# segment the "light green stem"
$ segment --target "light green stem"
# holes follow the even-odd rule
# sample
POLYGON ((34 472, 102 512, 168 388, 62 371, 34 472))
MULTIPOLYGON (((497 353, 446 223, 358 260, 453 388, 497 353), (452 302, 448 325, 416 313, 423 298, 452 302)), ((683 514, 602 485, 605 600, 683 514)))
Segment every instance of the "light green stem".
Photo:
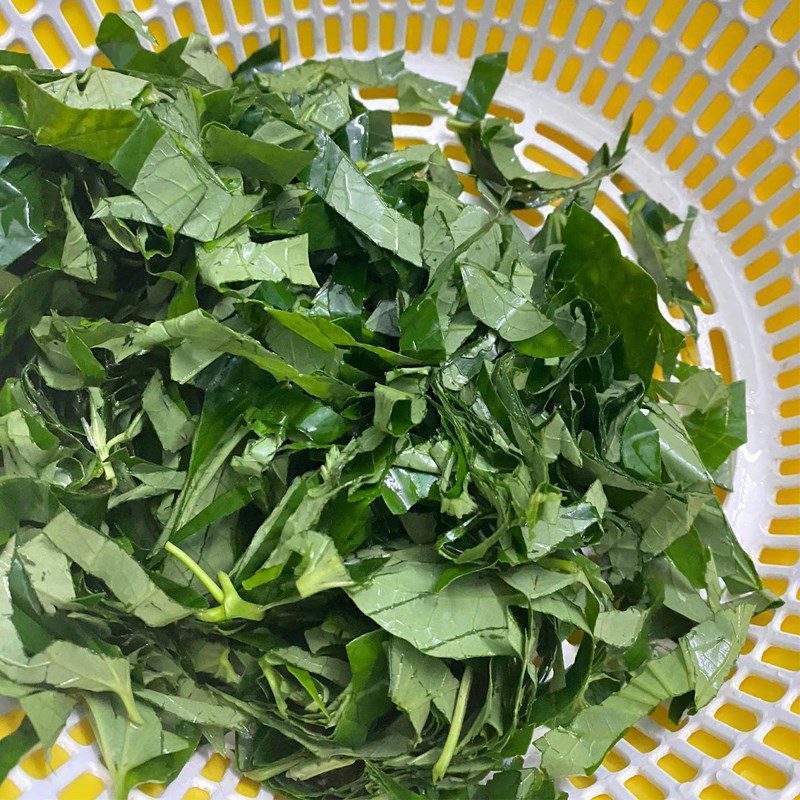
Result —
POLYGON ((165 542, 164 549, 169 553, 175 557, 188 568, 203 585, 211 595, 218 603, 222 603, 224 599, 224 592, 197 563, 186 553, 171 542, 165 542))
POLYGON ((432 777, 434 784, 443 778, 455 753, 458 742, 464 722, 472 679, 472 665, 467 665, 461 680, 456 700, 451 726, 441 754, 433 767, 432 777))

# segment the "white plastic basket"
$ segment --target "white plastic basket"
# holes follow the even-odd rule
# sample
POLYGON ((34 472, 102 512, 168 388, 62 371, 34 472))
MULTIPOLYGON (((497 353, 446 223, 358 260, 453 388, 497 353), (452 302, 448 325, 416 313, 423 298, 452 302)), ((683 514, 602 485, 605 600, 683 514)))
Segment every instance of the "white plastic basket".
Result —
MULTIPOLYGON (((621 191, 637 185, 678 213, 692 203, 702 209, 691 242, 699 270, 693 275, 694 289, 712 300, 712 310, 701 319, 698 359, 748 383, 749 442, 737 455, 734 493, 725 506, 736 531, 753 556, 768 587, 785 599, 783 608, 755 619, 742 658, 717 699, 676 731, 659 711, 636 726, 593 777, 569 779, 565 788, 579 800, 796 800, 800 795, 800 349, 800 296, 796 253, 800 252, 799 81, 796 46, 800 17, 797 0, 399 0, 122 0, 0 0, 0 47, 29 51, 39 64, 74 70, 99 62, 93 36, 103 12, 136 9, 162 44, 194 30, 208 34, 230 66, 279 33, 288 62, 337 54, 367 58, 405 47, 409 66, 427 75, 462 86, 473 58, 485 51, 510 50, 510 71, 500 89, 494 112, 513 116, 524 139, 520 154, 532 164, 558 171, 581 170, 598 143, 615 140, 626 118, 633 114, 635 135, 621 175, 604 182, 596 211, 627 246, 621 191)), ((108 778, 87 726, 73 717, 47 764, 40 751, 26 758, 0 787, 0 800, 92 800, 105 797, 108 778)), ((216 800, 271 796, 234 772, 223 759, 200 750, 165 794, 155 786, 132 792, 132 797, 161 796, 170 800, 216 800)), ((442 123, 420 114, 395 116, 397 138, 441 142, 457 169, 465 170, 465 156, 442 123)), ((0 737, 16 727, 21 714, 9 702, 0 706, 0 737)), ((364 90, 365 101, 373 107, 396 108, 395 99, 364 90)), ((541 219, 536 211, 520 214, 534 228, 541 219)))

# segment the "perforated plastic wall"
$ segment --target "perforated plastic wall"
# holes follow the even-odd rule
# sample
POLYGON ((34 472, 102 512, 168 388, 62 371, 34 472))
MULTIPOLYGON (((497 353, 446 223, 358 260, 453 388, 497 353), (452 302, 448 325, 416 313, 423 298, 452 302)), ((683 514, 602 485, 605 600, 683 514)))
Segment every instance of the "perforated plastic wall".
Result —
MULTIPOLYGON (((793 800, 800 796, 800 355, 800 301, 797 254, 800 250, 798 141, 800 100, 797 54, 800 2, 781 0, 463 0, 363 2, 331 0, 133 0, 0 0, 0 47, 30 51, 38 63, 71 70, 103 62, 92 42, 101 14, 121 8, 138 10, 161 44, 194 30, 208 34, 230 66, 280 33, 286 61, 340 54, 368 57, 404 47, 412 67, 430 76, 463 85, 472 58, 485 51, 510 50, 510 70, 492 112, 513 117, 524 139, 522 154, 535 166, 567 173, 582 169, 598 143, 615 139, 630 114, 635 135, 622 174, 604 183, 596 210, 626 247, 628 234, 620 193, 636 185, 680 213, 692 202, 702 210, 691 244, 698 268, 692 275, 693 287, 709 301, 694 356, 727 376, 747 379, 750 440, 737 456, 734 490, 725 507, 737 532, 754 557, 767 586, 786 601, 783 609, 755 618, 743 654, 717 700, 677 729, 660 710, 636 726, 614 750, 594 777, 569 779, 569 796, 583 800, 759 800, 793 800)), ((107 777, 87 726, 74 718, 46 764, 41 751, 26 758, 0 787, 0 800, 91 800, 105 797, 107 777)), ((174 800, 212 800, 270 796, 250 781, 239 778, 221 757, 199 751, 164 797, 174 800)), ((465 170, 466 155, 439 121, 424 115, 395 114, 398 147, 421 141, 440 141, 457 169, 465 170)), ((0 738, 18 726, 22 714, 8 702, 0 708, 0 738)), ((391 93, 363 90, 368 105, 396 109, 391 93)), ((520 212, 524 224, 539 226, 540 213, 520 212)), ((133 792, 138 798, 160 796, 161 786, 133 792)))

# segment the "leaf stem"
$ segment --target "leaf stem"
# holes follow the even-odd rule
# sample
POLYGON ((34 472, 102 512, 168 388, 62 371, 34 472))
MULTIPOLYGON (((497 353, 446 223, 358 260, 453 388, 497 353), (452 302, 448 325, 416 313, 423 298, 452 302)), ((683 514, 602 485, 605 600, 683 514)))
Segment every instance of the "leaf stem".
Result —
POLYGON ((186 553, 171 542, 167 541, 164 546, 164 549, 184 564, 197 578, 201 582, 217 603, 222 603, 225 597, 223 591, 197 563, 186 553))
POLYGON ((468 699, 472 681, 472 667, 469 663, 466 667, 460 683, 455 705, 451 726, 444 744, 443 750, 433 768, 432 776, 434 784, 443 778, 455 753, 465 718, 468 699))

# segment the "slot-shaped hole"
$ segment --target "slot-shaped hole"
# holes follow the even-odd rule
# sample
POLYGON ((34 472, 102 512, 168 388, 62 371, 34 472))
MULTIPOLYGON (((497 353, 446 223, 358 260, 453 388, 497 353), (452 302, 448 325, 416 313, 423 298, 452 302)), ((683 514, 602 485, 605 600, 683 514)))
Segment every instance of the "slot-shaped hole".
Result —
POLYGON ((619 83, 614 89, 602 110, 605 117, 612 120, 617 118, 620 114, 625 106, 630 96, 631 92, 630 87, 623 83, 619 83))
POLYGON ((81 47, 88 47, 95 39, 95 32, 94 27, 85 10, 82 4, 79 0, 66 0, 61 5, 61 10, 65 20, 74 34, 81 47))
POLYGON ((59 745, 55 743, 49 752, 48 756, 40 746, 19 762, 19 766, 27 775, 35 780, 41 781, 49 776, 69 760, 69 754, 59 745))
MULTIPOLYGON (((780 440, 783 447, 791 447, 800 446, 800 429, 782 430, 780 440)), ((791 523, 791 529, 785 535, 797 535, 800 531, 800 517, 793 520, 783 520, 791 523)), ((771 528, 769 532, 774 532, 771 528)), ((776 523, 778 520, 774 520, 776 523)))
POLYGON ((202 5, 203 11, 210 34, 214 36, 221 34, 226 30, 226 25, 222 8, 220 4, 220 0, 202 0, 202 5))
POLYGON ((71 56, 67 47, 50 19, 46 17, 42 17, 33 23, 32 29, 35 37, 46 53, 52 64, 57 70, 65 67, 71 62, 71 56))
POLYGON ((708 133, 717 125, 728 112, 732 106, 732 101, 729 95, 723 93, 719 93, 700 114, 697 120, 697 125, 703 132, 708 133))
POLYGON ((800 616, 794 615, 788 615, 781 623, 780 630, 795 636, 800 636, 800 616))
POLYGON ((753 712, 730 703, 725 703, 716 710, 715 714, 715 718, 732 728, 744 732, 752 730, 757 726, 758 720, 756 716, 753 712))
POLYGON ((733 378, 730 354, 730 350, 727 343, 724 331, 718 328, 714 328, 709 331, 709 341, 712 351, 712 356, 715 369, 722 377, 725 382, 731 382, 733 378))
POLYGON ((175 8, 173 15, 178 31, 181 37, 185 37, 196 30, 196 26, 191 9, 188 5, 182 5, 175 8))
POLYGON ((764 739, 764 743, 768 746, 792 758, 796 758, 800 750, 800 732, 783 726, 776 726, 765 735, 764 739))
POLYGON ((407 20, 406 27, 405 49, 410 52, 417 52, 421 49, 421 45, 424 22, 421 14, 410 14, 407 20))
MULTIPOLYGON (((785 390, 794 386, 800 385, 800 367, 795 368, 779 373, 777 377, 777 383, 780 388, 785 390)), ((800 528, 798 528, 798 533, 800 533, 800 528)))
POLYGON ((717 220, 717 226, 720 231, 727 232, 739 225, 752 211, 752 205, 747 201, 743 199, 738 201, 717 220))
POLYGON ((781 566, 792 566, 797 562, 800 555, 796 550, 784 548, 763 548, 759 557, 760 561, 765 564, 781 566))
POLYGON ((770 664, 784 670, 796 672, 800 670, 800 651, 790 649, 776 646, 772 646, 765 650, 761 657, 764 663, 770 664))
POLYGON ((793 336, 793 337, 777 344, 772 349, 772 357, 777 361, 783 361, 796 355, 800 350, 800 336, 793 336))
POLYGON ((531 27, 535 27, 539 21, 545 4, 545 0, 527 0, 520 18, 522 24, 531 27))
POLYGON ((509 53, 508 63, 508 67, 511 72, 518 72, 522 70, 527 60, 531 44, 530 38, 526 35, 520 34, 515 39, 509 53))
POLYGON ((602 26, 605 16, 600 9, 595 7, 588 10, 585 16, 576 36, 575 42, 578 48, 585 51, 590 49, 594 42, 602 26))
POLYGON ((432 124, 433 119, 430 114, 417 112, 392 112, 392 120, 393 124, 422 127, 426 127, 432 124))
POLYGON ((550 47, 542 47, 533 70, 532 76, 535 81, 542 82, 546 81, 549 75, 555 60, 555 51, 550 47))
POLYGON ((666 32, 670 30, 680 15, 688 0, 663 0, 662 4, 656 13, 653 20, 654 25, 662 31, 666 32))
POLYGON ((232 5, 237 23, 242 26, 247 26, 253 23, 253 9, 251 0, 232 0, 232 5))
POLYGON ((775 152, 775 146, 769 139, 763 139, 754 145, 736 165, 736 169, 742 177, 748 177, 766 161, 775 152))
POLYGON ((753 281, 759 279, 780 264, 780 257, 777 251, 771 250, 764 253, 745 267, 744 274, 747 279, 753 281))
MULTIPOLYGON (((781 536, 793 536, 800 535, 800 517, 779 517, 773 519, 770 524, 769 529, 770 534, 781 536)), ((783 433, 788 434, 789 443, 783 442, 786 446, 793 446, 800 443, 800 436, 800 432, 795 432, 790 431, 783 433), (792 436, 793 433, 798 434, 797 436, 792 436)))
POLYGON ((730 77, 729 82, 732 88, 740 93, 744 92, 760 76, 773 60, 773 51, 765 45, 758 44, 748 53, 730 77))
POLYGON ((800 216, 800 193, 794 193, 773 210, 770 214, 770 219, 776 228, 782 227, 790 222, 800 216))
POLYGON ((761 114, 765 116, 782 100, 794 92, 799 80, 797 74, 790 68, 784 67, 777 74, 764 88, 754 100, 755 109, 761 114))
POLYGON ((313 58, 315 51, 313 22, 309 19, 302 19, 297 21, 296 25, 299 51, 301 56, 305 59, 313 58))
POLYGON ((612 749, 605 757, 602 763, 605 768, 611 772, 618 772, 625 768, 628 764, 628 760, 617 751, 612 749))
POLYGON ((765 319, 764 324, 765 329, 770 333, 774 333, 784 329, 800 321, 800 306, 794 305, 783 309, 775 314, 765 319))
POLYGON ((739 687, 740 690, 745 693, 769 703, 775 703, 783 697, 786 691, 786 687, 780 683, 757 675, 750 675, 743 680, 739 687))
POLYGON ((687 740, 690 745, 702 752, 716 759, 724 758, 732 749, 731 745, 723 739, 702 729, 699 729, 690 735, 687 740))
POLYGON ((691 76, 675 100, 673 106, 679 113, 684 114, 688 113, 698 101, 705 91, 709 83, 708 78, 704 75, 698 73, 691 76))
POLYGON ((684 178, 684 184, 691 189, 696 189, 704 182, 717 166, 716 160, 711 155, 704 155, 684 178))
POLYGON ((677 170, 696 149, 698 143, 693 135, 686 135, 679 141, 671 152, 667 157, 666 162, 670 169, 677 170))
POLYGON ((725 176, 706 193, 701 200, 703 207, 707 210, 711 210, 720 204, 724 199, 728 197, 735 187, 735 184, 732 178, 725 176))
POLYGON ((559 91, 566 93, 571 90, 580 71, 581 67, 581 60, 576 56, 570 56, 565 62, 561 72, 557 80, 556 85, 559 91))
POLYGON ((650 719, 663 728, 671 732, 675 732, 681 730, 686 724, 686 720, 682 720, 676 723, 669 719, 667 706, 663 705, 660 705, 649 715, 650 719))
POLYGON ((325 17, 323 28, 324 32, 326 49, 329 54, 338 54, 341 50, 341 23, 339 17, 331 15, 325 17))
POLYGON ((797 135, 800 130, 800 104, 795 104, 782 118, 775 126, 775 131, 783 140, 787 140, 797 135))
POLYGON ((615 64, 618 60, 631 35, 632 29, 631 25, 627 22, 623 20, 619 20, 614 26, 608 38, 601 54, 602 59, 611 64, 615 64))
POLYGON ((788 777, 778 768, 768 764, 763 761, 752 756, 746 756, 734 765, 733 770, 748 781, 756 785, 775 790, 782 789, 788 782, 788 777))
POLYGON ((671 753, 658 760, 658 766, 675 780, 680 783, 685 783, 694 779, 698 773, 698 769, 684 760, 671 753))
POLYGON ((451 26, 449 17, 441 16, 434 20, 431 47, 431 51, 435 54, 444 54, 447 50, 449 39, 451 26))
POLYGON ((680 41, 688 50, 693 51, 698 48, 705 38, 718 18, 720 13, 718 6, 714 3, 708 2, 703 2, 699 6, 692 18, 688 22, 681 35, 680 41))
POLYGON ((599 93, 605 84, 607 76, 603 69, 598 67, 593 69, 582 90, 580 96, 581 101, 587 105, 592 106, 596 100, 599 93))
POLYGON ((656 152, 664 145, 676 128, 676 124, 674 120, 670 118, 664 118, 658 123, 648 137, 645 143, 649 150, 656 152))
POLYGON ((732 243, 731 248, 735 255, 739 256, 743 256, 766 238, 766 230, 764 226, 759 224, 751 228, 742 234, 732 243))
POLYGON ((351 21, 352 44, 355 51, 360 52, 365 52, 368 46, 369 32, 369 19, 365 13, 357 13, 352 16, 351 21))
POLYGON ((229 43, 223 43, 216 47, 216 52, 218 57, 231 73, 236 67, 236 58, 233 49, 229 43))
POLYGON ((670 54, 665 60, 661 67, 652 80, 650 87, 654 93, 660 96, 666 93, 666 92, 679 76, 683 68, 683 59, 679 56, 675 54, 670 54))
POLYGON ((793 288, 793 284, 788 277, 784 276, 758 291, 755 296, 756 302, 761 306, 765 306, 774 302, 792 292, 793 288))
POLYGON ((645 734, 637 728, 633 727, 624 736, 625 740, 640 752, 645 753, 651 752, 659 745, 655 740, 645 734))
POLYGON ((738 795, 718 784, 711 784, 700 792, 700 800, 742 800, 742 798, 738 795))
POLYGON ((625 781, 626 788, 639 800, 663 800, 666 796, 662 790, 649 780, 642 775, 636 775, 625 781))
POLYGON ((379 20, 379 45, 382 51, 390 51, 394 49, 395 45, 395 34, 396 18, 394 13, 390 12, 385 12, 380 15, 379 20))
POLYGON ((627 74, 631 77, 638 80, 642 77, 653 58, 658 51, 658 42, 651 36, 645 35, 638 45, 626 69, 627 74))
POLYGON ((220 782, 230 766, 230 761, 217 753, 213 753, 201 771, 201 775, 208 780, 216 782, 220 782))
POLYGON ((59 800, 95 800, 106 788, 104 782, 97 776, 89 772, 85 772, 73 780, 58 793, 59 800))
POLYGON ((558 39, 563 38, 566 33, 577 6, 576 0, 559 0, 551 19, 549 30, 550 35, 558 39))
POLYGON ((709 50, 705 58, 705 63, 714 70, 721 70, 738 50, 747 37, 747 29, 740 21, 734 21, 729 23, 715 43, 709 50))

